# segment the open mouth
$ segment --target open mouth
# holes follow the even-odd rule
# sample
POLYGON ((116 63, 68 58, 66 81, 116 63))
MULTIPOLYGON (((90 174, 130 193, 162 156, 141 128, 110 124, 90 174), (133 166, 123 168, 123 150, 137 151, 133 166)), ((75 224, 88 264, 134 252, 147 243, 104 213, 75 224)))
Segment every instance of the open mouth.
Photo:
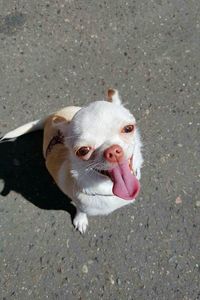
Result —
MULTIPOLYGON (((109 170, 103 170, 94 168, 95 171, 104 176, 106 176, 110 178, 111 179, 110 177, 109 170)), ((132 166, 132 156, 129 160, 128 158, 128 163, 130 170, 131 174, 135 174, 134 173, 132 166)))
POLYGON ((109 174, 107 170, 104 170, 94 169, 95 171, 104 176, 110 177, 109 176, 109 174))
POLYGON ((140 189, 140 185, 138 180, 134 174, 134 172, 132 168, 132 156, 131 158, 120 163, 116 164, 111 168, 107 170, 101 170, 95 169, 95 172, 96 171, 102 175, 108 177, 112 180, 113 184, 113 194, 117 196, 126 200, 131 200, 135 198, 138 194, 140 189))

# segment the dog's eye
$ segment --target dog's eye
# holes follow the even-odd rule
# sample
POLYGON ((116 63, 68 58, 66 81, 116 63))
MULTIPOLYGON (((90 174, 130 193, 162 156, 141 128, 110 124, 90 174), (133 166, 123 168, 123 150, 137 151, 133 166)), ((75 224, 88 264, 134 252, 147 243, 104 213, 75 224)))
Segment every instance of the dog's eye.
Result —
POLYGON ((91 149, 90 147, 85 146, 80 148, 79 148, 76 153, 77 156, 79 157, 83 157, 89 153, 91 149))
POLYGON ((122 133, 129 133, 134 131, 134 125, 127 125, 122 129, 122 133))

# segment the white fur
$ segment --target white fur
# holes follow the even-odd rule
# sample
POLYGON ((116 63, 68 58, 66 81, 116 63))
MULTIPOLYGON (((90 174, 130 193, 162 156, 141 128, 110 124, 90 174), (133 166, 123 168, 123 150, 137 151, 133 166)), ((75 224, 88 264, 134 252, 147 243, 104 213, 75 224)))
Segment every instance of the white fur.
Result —
POLYGON ((110 167, 103 157, 103 151, 108 147, 115 144, 119 145, 123 148, 125 156, 128 160, 133 154, 133 168, 138 179, 142 176, 140 171, 143 161, 141 150, 142 145, 137 128, 134 134, 128 137, 120 135, 120 128, 128 124, 135 124, 135 119, 129 111, 121 105, 119 101, 115 99, 114 103, 103 101, 94 102, 78 111, 69 125, 67 134, 73 138, 67 138, 65 143, 70 150, 71 172, 73 178, 76 183, 76 188, 72 198, 76 204, 77 208, 77 214, 74 223, 76 227, 81 232, 85 231, 87 223, 84 215, 101 215, 108 214, 121 207, 134 202, 134 200, 128 201, 115 196, 112 191, 113 183, 109 178, 100 174, 93 170, 93 167, 98 166, 99 169, 110 167), (95 149, 96 157, 92 160, 83 160, 76 156, 75 149, 83 146, 90 146, 95 149))
POLYGON ((121 99, 120 99, 118 91, 116 89, 112 91, 114 92, 114 93, 112 97, 112 103, 118 105, 122 104, 121 103, 121 99))
POLYGON ((87 214, 82 212, 77 209, 77 212, 75 217, 73 221, 73 223, 75 227, 75 229, 78 229, 82 234, 85 233, 86 229, 88 225, 88 221, 87 214))
MULTIPOLYGON (((77 212, 73 222, 74 226, 83 234, 88 226, 88 220, 87 215, 101 215, 108 214, 119 208, 134 202, 135 198, 127 201, 116 196, 112 193, 113 184, 110 178, 99 173, 93 169, 108 169, 112 166, 105 159, 103 154, 106 149, 113 145, 119 145, 123 150, 125 159, 130 159, 132 156, 132 168, 139 180, 141 176, 141 168, 143 161, 141 150, 142 145, 137 127, 133 134, 122 134, 121 130, 124 126, 137 123, 134 117, 122 104, 117 91, 113 89, 112 102, 102 101, 93 102, 87 106, 80 109, 76 112, 71 121, 66 127, 64 133, 66 135, 65 144, 69 151, 69 157, 62 165, 59 171, 57 183, 60 189, 74 201, 77 208, 77 212), (91 147, 96 156, 92 156, 87 160, 82 159, 75 154, 76 150, 83 146, 87 146, 91 147)), ((5 135, 2 139, 15 138, 27 132, 42 128, 46 118, 41 120, 33 121, 18 128, 5 135)), ((63 116, 68 112, 67 108, 62 111, 63 116)), ((58 123, 56 126, 63 126, 58 123)))

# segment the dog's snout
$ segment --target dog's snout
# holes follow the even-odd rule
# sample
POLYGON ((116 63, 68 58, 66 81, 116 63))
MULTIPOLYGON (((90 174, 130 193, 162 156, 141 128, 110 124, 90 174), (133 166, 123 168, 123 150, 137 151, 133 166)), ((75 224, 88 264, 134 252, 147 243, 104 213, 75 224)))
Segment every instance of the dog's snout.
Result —
POLYGON ((124 153, 122 148, 118 145, 113 145, 111 146, 104 151, 104 157, 107 161, 112 163, 119 162, 123 159, 124 153))

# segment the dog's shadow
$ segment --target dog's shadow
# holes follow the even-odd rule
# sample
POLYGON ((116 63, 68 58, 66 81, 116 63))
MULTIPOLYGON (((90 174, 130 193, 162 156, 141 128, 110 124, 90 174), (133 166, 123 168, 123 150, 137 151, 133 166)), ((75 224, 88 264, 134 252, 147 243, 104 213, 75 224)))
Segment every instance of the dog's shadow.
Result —
POLYGON ((70 199, 60 191, 46 169, 44 160, 42 154, 42 132, 37 132, 31 133, 18 138, 14 142, 6 141, 0 144, 0 180, 2 180, 4 185, 0 192, 1 196, 6 196, 12 190, 14 190, 36 206, 42 209, 53 210, 64 210, 68 212, 73 219, 76 210, 70 199))

